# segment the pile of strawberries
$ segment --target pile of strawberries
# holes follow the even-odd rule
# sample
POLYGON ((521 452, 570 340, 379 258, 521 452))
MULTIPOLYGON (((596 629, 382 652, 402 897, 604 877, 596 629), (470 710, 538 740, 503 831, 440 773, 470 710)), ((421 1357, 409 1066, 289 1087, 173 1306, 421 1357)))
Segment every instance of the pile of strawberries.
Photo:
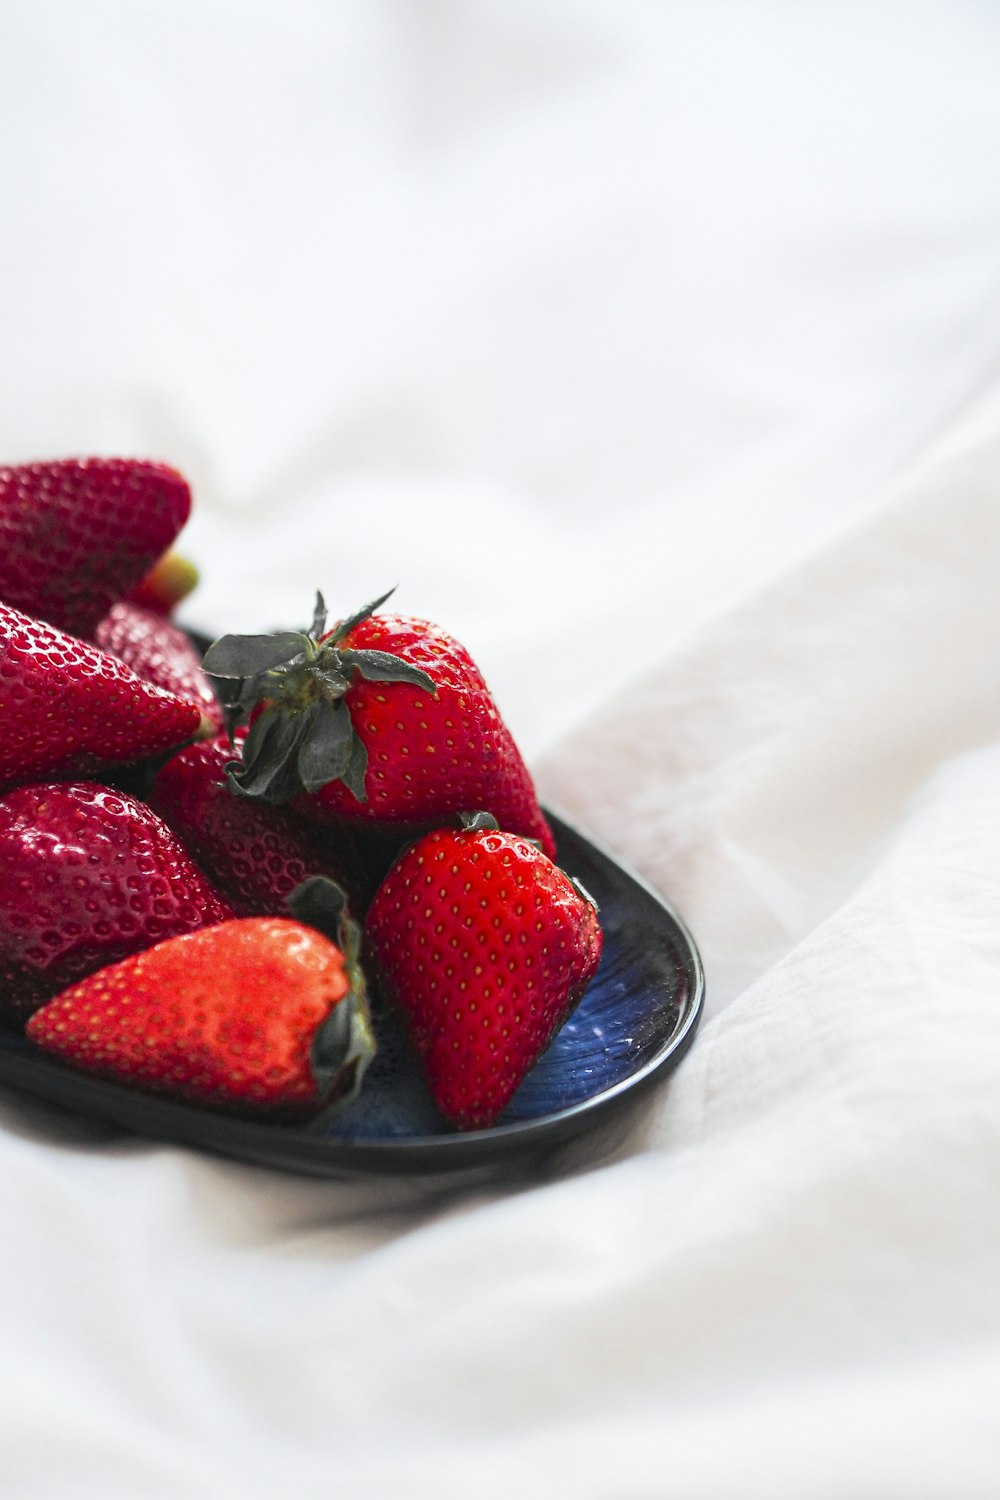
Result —
POLYGON ((191 511, 190 487, 175 470, 152 462, 96 458, 0 468, 0 1018, 72 1065, 204 1105, 295 1120, 341 1106, 357 1093, 375 1048, 372 1008, 390 1006, 402 1021, 442 1117, 463 1130, 492 1124, 591 981, 603 943, 593 902, 554 862, 555 844, 524 763, 473 660, 451 635, 426 620, 379 612, 388 596, 329 626, 321 595, 308 630, 220 638, 202 658, 170 614, 196 581, 193 570, 170 549, 191 511))

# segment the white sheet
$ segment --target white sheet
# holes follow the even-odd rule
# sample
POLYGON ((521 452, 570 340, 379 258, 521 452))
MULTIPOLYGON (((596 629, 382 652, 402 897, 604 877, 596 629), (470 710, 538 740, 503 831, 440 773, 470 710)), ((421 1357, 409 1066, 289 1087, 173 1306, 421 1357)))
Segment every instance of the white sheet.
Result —
POLYGON ((1 15, 0 457, 7 461, 82 451, 152 452, 187 470, 199 507, 184 542, 205 571, 191 623, 259 627, 304 618, 317 584, 339 609, 400 581, 399 606, 449 625, 479 657, 545 792, 668 892, 696 932, 707 962, 710 1016, 684 1066, 612 1135, 578 1145, 529 1181, 313 1183, 170 1150, 0 1097, 3 1493, 13 1496, 499 1496, 992 1500, 998 1492, 1000 1057, 1000 652, 998 648, 1000 429, 1000 19, 968 3, 866 6, 511 3, 51 3, 8 2, 1 15))

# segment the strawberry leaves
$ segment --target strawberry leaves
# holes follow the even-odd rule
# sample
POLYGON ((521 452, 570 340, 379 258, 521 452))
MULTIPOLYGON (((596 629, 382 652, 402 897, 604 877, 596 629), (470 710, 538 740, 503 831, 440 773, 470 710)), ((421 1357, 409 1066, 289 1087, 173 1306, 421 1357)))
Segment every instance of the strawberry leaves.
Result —
POLYGON ((349 649, 340 653, 341 666, 348 672, 355 671, 366 680, 384 682, 408 682, 432 693, 434 689, 431 679, 423 672, 390 653, 372 649, 353 650, 349 649))
MULTIPOLYGON (((376 1052, 364 973, 360 963, 361 931, 349 912, 346 894, 340 884, 325 876, 310 876, 286 897, 287 909, 296 920, 319 931, 340 949, 351 988, 347 996, 335 1007, 315 1035, 310 1050, 310 1064, 320 1097, 340 1106, 358 1093, 364 1073, 376 1052)), ((317 1123, 321 1124, 327 1117, 325 1113, 317 1123)))
POLYGON ((298 789, 297 764, 301 726, 272 709, 267 709, 258 717, 248 735, 244 745, 242 762, 233 762, 227 768, 227 778, 232 788, 243 795, 263 802, 280 803, 295 795, 298 789))
POLYGON ((248 679, 261 677, 269 671, 289 664, 307 654, 313 645, 312 637, 300 632, 278 632, 270 634, 240 636, 230 635, 224 636, 211 645, 203 658, 202 667, 209 675, 224 679, 248 679))
POLYGON ((419 668, 390 652, 340 647, 353 630, 391 597, 391 590, 326 632, 327 610, 322 594, 317 592, 312 623, 308 632, 286 631, 263 635, 225 635, 210 646, 203 659, 203 670, 219 683, 230 736, 260 708, 244 744, 242 759, 226 767, 230 788, 240 795, 274 805, 316 791, 332 782, 341 781, 359 802, 366 802, 367 748, 354 727, 346 697, 356 679, 385 683, 407 683, 436 697, 433 680, 419 668))
POLYGON ((332 781, 342 780, 360 801, 365 801, 364 779, 367 766, 367 752, 363 743, 355 733, 347 706, 342 701, 331 703, 322 701, 311 706, 313 721, 303 739, 297 762, 298 773, 304 790, 310 794, 332 781))

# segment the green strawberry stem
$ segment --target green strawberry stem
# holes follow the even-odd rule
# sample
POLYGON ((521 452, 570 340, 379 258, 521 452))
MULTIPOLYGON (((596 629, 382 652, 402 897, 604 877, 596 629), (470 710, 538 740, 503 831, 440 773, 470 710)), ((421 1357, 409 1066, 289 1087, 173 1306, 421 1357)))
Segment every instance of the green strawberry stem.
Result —
POLYGON ((317 593, 312 624, 308 631, 286 631, 263 635, 226 635, 212 644, 202 660, 203 671, 220 682, 229 736, 263 704, 243 744, 242 759, 227 766, 228 783, 237 794, 273 805, 316 790, 341 780, 360 803, 366 801, 367 749, 356 731, 345 697, 354 681, 407 682, 436 697, 436 686, 426 673, 392 653, 375 650, 355 650, 342 644, 353 630, 391 597, 392 590, 342 621, 333 631, 325 635, 327 612, 322 593, 317 593))

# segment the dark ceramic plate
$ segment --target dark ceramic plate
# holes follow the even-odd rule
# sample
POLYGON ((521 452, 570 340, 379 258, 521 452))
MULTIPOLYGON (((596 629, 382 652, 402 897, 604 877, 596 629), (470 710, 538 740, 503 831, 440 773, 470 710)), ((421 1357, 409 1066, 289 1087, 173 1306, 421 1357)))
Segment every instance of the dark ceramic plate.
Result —
POLYGON ((582 1000, 511 1101, 498 1125, 469 1133, 452 1130, 436 1112, 398 1035, 389 1022, 381 1021, 378 1053, 359 1096, 344 1113, 327 1125, 302 1128, 241 1119, 147 1094, 72 1070, 39 1051, 17 1034, 0 1033, 0 1084, 38 1099, 158 1140, 186 1145, 274 1168, 327 1177, 350 1177, 377 1172, 431 1172, 499 1164, 540 1153, 603 1122, 678 1063, 693 1039, 703 1008, 704 982, 700 958, 689 932, 666 902, 563 819, 549 814, 559 847, 559 861, 598 901, 605 942, 600 968, 582 1000))

